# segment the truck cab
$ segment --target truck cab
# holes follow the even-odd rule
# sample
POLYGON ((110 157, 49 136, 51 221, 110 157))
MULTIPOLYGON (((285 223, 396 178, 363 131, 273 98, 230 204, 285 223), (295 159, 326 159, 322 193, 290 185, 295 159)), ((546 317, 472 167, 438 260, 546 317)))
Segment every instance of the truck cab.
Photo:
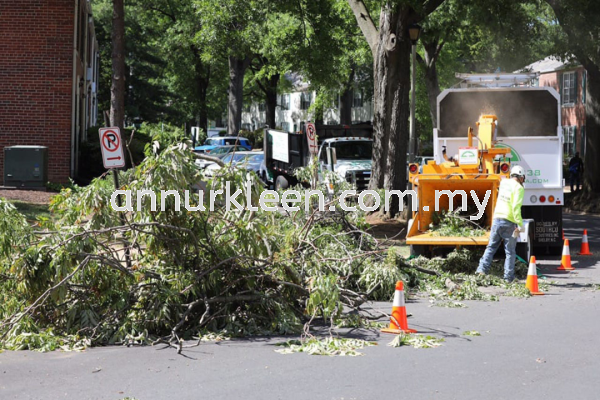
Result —
POLYGON ((372 153, 373 141, 368 138, 350 137, 352 138, 334 138, 325 140, 320 147, 318 155, 319 165, 320 172, 327 170, 334 172, 342 179, 356 186, 356 190, 365 190, 368 186, 371 177, 372 161, 372 153), (327 154, 335 154, 334 160, 331 160, 331 155, 327 154))

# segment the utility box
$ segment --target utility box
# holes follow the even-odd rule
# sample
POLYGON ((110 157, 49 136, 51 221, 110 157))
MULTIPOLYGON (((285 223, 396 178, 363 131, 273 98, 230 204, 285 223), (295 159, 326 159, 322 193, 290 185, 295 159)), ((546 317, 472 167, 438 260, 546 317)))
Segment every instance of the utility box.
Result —
POLYGON ((48 180, 48 148, 44 146, 11 146, 4 148, 4 185, 22 188, 43 188, 48 180))

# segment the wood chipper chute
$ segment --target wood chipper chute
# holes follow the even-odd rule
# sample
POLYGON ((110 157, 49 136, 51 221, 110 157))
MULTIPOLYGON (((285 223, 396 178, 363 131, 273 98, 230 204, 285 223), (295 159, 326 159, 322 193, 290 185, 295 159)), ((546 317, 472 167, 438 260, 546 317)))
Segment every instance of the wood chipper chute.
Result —
POLYGON ((449 157, 443 152, 444 162, 439 164, 431 160, 420 172, 417 164, 409 164, 409 179, 417 194, 418 204, 412 215, 406 241, 411 247, 412 254, 420 254, 432 246, 454 246, 487 245, 499 186, 501 179, 508 178, 510 171, 510 163, 506 157, 510 153, 510 149, 496 146, 497 117, 493 115, 482 115, 477 123, 478 134, 474 137, 472 127, 468 131, 468 146, 459 148, 459 154, 449 157), (457 236, 437 236, 429 230, 437 212, 458 210, 478 209, 477 215, 468 218, 486 231, 484 235, 471 237, 457 236))

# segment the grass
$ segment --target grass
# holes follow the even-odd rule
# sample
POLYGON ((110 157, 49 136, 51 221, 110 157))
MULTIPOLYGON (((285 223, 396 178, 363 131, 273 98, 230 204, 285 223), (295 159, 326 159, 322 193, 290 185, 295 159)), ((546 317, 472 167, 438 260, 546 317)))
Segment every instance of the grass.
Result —
POLYGON ((16 207, 16 209, 20 212, 25 215, 28 220, 35 221, 40 216, 50 218, 51 214, 49 210, 49 205, 46 204, 32 203, 22 201, 14 200, 10 202, 16 207))

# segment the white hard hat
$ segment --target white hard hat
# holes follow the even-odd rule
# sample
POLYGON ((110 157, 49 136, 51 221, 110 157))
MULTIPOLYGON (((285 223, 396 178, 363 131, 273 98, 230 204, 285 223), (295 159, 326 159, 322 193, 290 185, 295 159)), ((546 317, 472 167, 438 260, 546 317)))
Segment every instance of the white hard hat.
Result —
POLYGON ((517 166, 512 167, 510 174, 512 176, 524 177, 525 175, 525 171, 523 168, 523 167, 517 165, 517 166))

